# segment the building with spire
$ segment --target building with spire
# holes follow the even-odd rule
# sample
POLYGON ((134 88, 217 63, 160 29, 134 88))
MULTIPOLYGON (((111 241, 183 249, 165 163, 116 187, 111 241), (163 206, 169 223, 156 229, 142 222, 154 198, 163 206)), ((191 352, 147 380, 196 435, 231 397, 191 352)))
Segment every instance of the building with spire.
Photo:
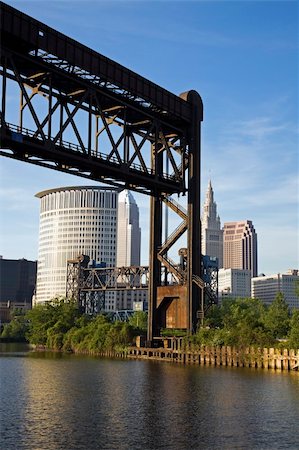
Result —
POLYGON ((221 228, 221 224, 219 215, 217 215, 217 205, 214 199, 214 194, 212 186, 211 179, 208 185, 201 222, 202 222, 202 253, 211 257, 216 257, 218 260, 218 267, 221 268, 223 267, 223 231, 221 228))

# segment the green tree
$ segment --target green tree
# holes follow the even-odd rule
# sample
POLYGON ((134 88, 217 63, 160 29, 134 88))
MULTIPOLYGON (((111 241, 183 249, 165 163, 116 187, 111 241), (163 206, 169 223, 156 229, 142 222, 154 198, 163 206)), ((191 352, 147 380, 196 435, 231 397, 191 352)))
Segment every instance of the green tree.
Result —
POLYGON ((290 329, 288 342, 290 347, 295 349, 299 349, 299 310, 293 310, 292 316, 290 322, 290 329))
POLYGON ((134 329, 129 323, 125 322, 115 322, 111 327, 107 334, 105 342, 105 348, 108 350, 114 350, 121 347, 124 347, 132 343, 134 335, 136 335, 136 331, 134 334, 134 329))
POLYGON ((284 295, 280 292, 278 292, 274 300, 270 306, 266 311, 264 317, 264 324, 267 330, 271 332, 274 338, 285 338, 288 334, 290 326, 290 317, 288 305, 285 300, 284 295))
POLYGON ((224 308, 222 304, 220 308, 218 305, 214 305, 208 310, 207 314, 204 319, 204 327, 217 328, 219 328, 223 326, 224 308))
POLYGON ((265 308, 261 301, 257 299, 247 298, 225 298, 220 307, 216 306, 211 309, 205 320, 205 324, 211 329, 200 329, 198 333, 198 338, 200 342, 209 345, 234 345, 238 346, 259 345, 268 345, 273 343, 274 339, 271 335, 265 328, 263 323, 263 319, 265 308))
POLYGON ((148 316, 146 312, 142 311, 136 311, 130 318, 128 323, 140 333, 146 333, 147 331, 147 326, 148 316))
POLYGON ((73 301, 67 301, 64 299, 54 299, 54 300, 43 305, 38 305, 26 313, 26 318, 29 324, 28 330, 26 336, 30 343, 38 345, 42 345, 57 349, 61 348, 62 344, 63 336, 69 329, 73 327, 80 314, 78 307, 73 301))
POLYGON ((18 342, 22 342, 26 341, 25 335, 28 328, 28 323, 25 317, 25 314, 19 311, 16 311, 15 314, 13 312, 13 317, 10 323, 5 324, 3 330, 1 334, 1 337, 7 340, 15 341, 18 342))
POLYGON ((261 320, 264 310, 263 304, 258 299, 248 298, 238 298, 232 302, 228 305, 224 305, 226 309, 223 318, 223 326, 229 329, 233 329, 236 327, 247 326, 251 328, 254 328, 261 325, 261 320))

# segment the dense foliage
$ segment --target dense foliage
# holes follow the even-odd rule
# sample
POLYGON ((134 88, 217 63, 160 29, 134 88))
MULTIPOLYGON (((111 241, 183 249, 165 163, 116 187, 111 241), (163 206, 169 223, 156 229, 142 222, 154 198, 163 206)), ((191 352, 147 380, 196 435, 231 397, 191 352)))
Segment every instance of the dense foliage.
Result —
POLYGON ((228 345, 241 347, 248 346, 273 347, 288 347, 299 348, 299 310, 290 311, 282 293, 278 293, 275 299, 271 305, 267 307, 258 299, 247 298, 231 299, 228 298, 224 300, 221 306, 213 306, 206 316, 204 326, 200 328, 196 334, 186 339, 186 343, 190 341, 193 345, 228 345))
MULTIPOLYGON (((100 352, 123 349, 129 345, 134 344, 134 340, 137 335, 146 333, 147 325, 147 314, 143 312, 137 312, 130 318, 129 322, 113 322, 105 315, 90 316, 85 314, 81 314, 76 304, 62 299, 56 299, 44 305, 38 305, 24 315, 16 310, 13 320, 4 326, 1 338, 18 341, 26 340, 31 343, 51 349, 78 352, 100 352)), ((185 337, 185 345, 191 345, 195 348, 201 345, 228 345, 242 347, 246 346, 299 348, 299 309, 290 312, 282 294, 278 293, 271 306, 267 307, 257 299, 225 299, 221 306, 213 306, 206 316, 204 324, 194 335, 185 337)), ((167 330, 169 336, 172 330, 167 330)))
POLYGON ((10 323, 5 324, 3 330, 1 334, 1 340, 5 341, 14 342, 14 341, 19 342, 26 342, 25 334, 27 329, 27 322, 24 315, 21 310, 16 309, 13 314, 13 318, 10 323))
POLYGON ((120 349, 132 344, 135 336, 144 332, 146 324, 146 313, 140 312, 135 313, 128 323, 124 322, 111 322, 108 317, 104 315, 90 316, 85 314, 81 314, 76 304, 62 299, 56 299, 43 305, 38 305, 24 315, 16 315, 10 323, 5 325, 1 337, 13 340, 21 340, 26 338, 29 343, 55 350, 99 352, 120 349))

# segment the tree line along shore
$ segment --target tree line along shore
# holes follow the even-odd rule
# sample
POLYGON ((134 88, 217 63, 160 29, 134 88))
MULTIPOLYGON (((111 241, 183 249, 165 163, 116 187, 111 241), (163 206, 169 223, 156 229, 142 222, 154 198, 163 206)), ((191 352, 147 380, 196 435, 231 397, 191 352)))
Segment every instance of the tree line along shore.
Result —
MULTIPOLYGON (((114 322, 110 319, 109 314, 101 314, 93 316, 81 313, 76 303, 62 298, 53 300, 43 305, 38 305, 25 313, 15 310, 11 322, 4 325, 0 338, 1 342, 27 342, 38 347, 68 352, 100 353, 107 351, 122 351, 136 344, 136 337, 141 335, 145 336, 147 329, 147 312, 135 312, 128 322, 114 322)), ((299 309, 290 311, 282 293, 278 293, 271 306, 265 306, 260 300, 251 298, 225 299, 220 306, 212 306, 205 317, 203 326, 199 327, 195 334, 190 335, 181 330, 161 330, 161 336, 181 336, 183 348, 199 348, 203 345, 212 346, 225 346, 246 347, 247 346, 299 349, 299 309)))

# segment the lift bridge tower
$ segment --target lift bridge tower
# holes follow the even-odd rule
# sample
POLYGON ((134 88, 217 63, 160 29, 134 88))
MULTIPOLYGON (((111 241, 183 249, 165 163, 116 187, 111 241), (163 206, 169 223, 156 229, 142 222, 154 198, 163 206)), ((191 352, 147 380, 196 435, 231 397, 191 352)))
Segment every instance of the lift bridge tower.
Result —
POLYGON ((193 333, 202 312, 202 300, 204 285, 201 272, 200 185, 200 128, 203 117, 203 107, 200 95, 194 89, 177 96, 119 64, 27 15, 1 2, 1 71, 2 85, 0 138, 1 142, 1 155, 146 194, 150 196, 149 318, 148 336, 149 340, 158 335, 161 327, 185 328, 193 333), (187 236, 187 264, 184 271, 168 257, 170 249, 185 232, 187 236), (163 241, 162 236, 163 223, 162 204, 173 211, 181 218, 181 225, 163 241), (177 285, 164 285, 162 278, 162 266, 177 279, 177 285), (187 209, 183 208, 171 198, 178 194, 187 195, 187 209), (13 100, 18 92, 20 100, 14 104, 13 100))

